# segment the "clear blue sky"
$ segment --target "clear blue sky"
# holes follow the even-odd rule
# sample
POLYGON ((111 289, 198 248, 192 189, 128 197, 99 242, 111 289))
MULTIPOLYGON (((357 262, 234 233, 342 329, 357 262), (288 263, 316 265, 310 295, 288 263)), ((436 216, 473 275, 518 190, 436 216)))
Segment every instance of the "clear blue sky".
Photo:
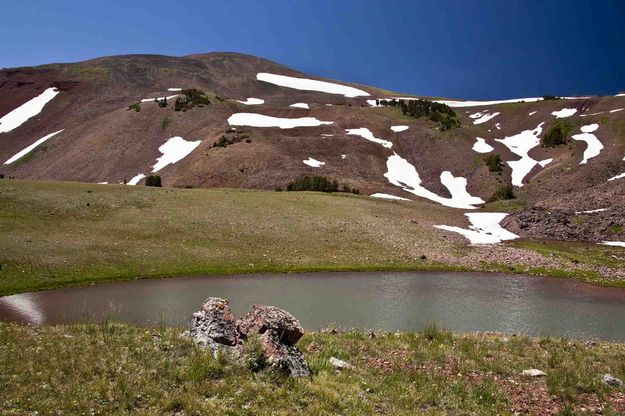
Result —
POLYGON ((407 1, 379 0, 267 0, 181 1, 171 0, 131 1, 1 0, 0 8, 0 67, 8 67, 83 60, 100 56, 134 53, 177 55, 215 51, 235 51, 264 57, 311 74, 372 85, 401 92, 470 99, 504 98, 553 94, 611 94, 625 89, 625 1, 481 0, 407 1))

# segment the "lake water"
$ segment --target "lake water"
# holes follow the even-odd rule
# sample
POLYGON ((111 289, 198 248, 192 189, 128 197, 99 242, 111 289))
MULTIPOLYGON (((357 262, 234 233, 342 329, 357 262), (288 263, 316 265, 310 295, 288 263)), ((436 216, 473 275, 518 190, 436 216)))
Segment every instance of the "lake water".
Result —
POLYGON ((215 296, 229 299, 235 315, 240 316, 256 303, 278 306, 291 312, 307 330, 314 330, 332 324, 347 329, 390 331, 419 331, 430 321, 455 332, 492 331, 542 336, 546 335, 588 339, 612 340, 625 342, 625 289, 596 287, 573 280, 487 273, 421 272, 372 272, 368 273, 317 273, 191 277, 140 280, 20 294, 0 298, 0 319, 35 324, 48 324, 100 320, 108 318, 141 325, 186 325, 206 297, 215 296))

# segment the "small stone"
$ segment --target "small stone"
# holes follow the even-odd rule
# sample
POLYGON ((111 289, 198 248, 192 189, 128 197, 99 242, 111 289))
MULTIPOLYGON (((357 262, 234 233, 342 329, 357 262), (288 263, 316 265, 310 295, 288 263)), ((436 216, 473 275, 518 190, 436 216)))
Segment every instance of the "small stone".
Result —
POLYGON ((339 370, 348 368, 352 368, 353 366, 347 362, 336 358, 332 356, 329 360, 330 364, 336 369, 339 370))
POLYGON ((528 377, 541 377, 546 376, 546 373, 540 370, 536 369, 527 369, 522 371, 522 375, 528 377))
POLYGON ((619 379, 615 377, 610 374, 604 374, 602 378, 603 383, 610 386, 615 387, 621 387, 623 386, 623 382, 619 379))

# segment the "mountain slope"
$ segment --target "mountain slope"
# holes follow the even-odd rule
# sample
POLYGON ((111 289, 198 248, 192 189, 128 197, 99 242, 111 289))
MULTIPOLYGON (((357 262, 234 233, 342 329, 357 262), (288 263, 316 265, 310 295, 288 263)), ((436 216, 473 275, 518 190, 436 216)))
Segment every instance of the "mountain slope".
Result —
POLYGON ((520 210, 505 220, 508 227, 522 236, 575 239, 625 239, 622 212, 617 209, 625 203, 625 179, 608 180, 625 172, 625 111, 614 111, 625 107, 625 97, 587 97, 558 100, 493 104, 450 102, 462 126, 444 131, 427 117, 411 118, 394 107, 376 107, 375 99, 394 97, 390 93, 371 87, 312 77, 260 58, 232 53, 212 53, 182 57, 134 55, 101 58, 73 64, 59 64, 0 70, 0 148, 1 174, 18 178, 120 183, 130 181, 142 184, 141 177, 157 169, 165 186, 188 187, 234 187, 264 189, 284 188, 298 176, 320 174, 368 194, 380 193, 413 200, 422 199, 454 208, 469 209, 481 206, 499 188, 513 181, 520 210), (181 89, 194 88, 204 91, 211 104, 175 112, 174 102, 181 89), (567 144, 551 148, 537 144, 558 120, 568 120, 571 128, 567 144), (576 232, 575 211, 605 209, 610 210, 593 213, 605 229, 597 233, 576 232), (40 111, 20 124, 15 111, 30 100, 46 99, 53 94, 40 111), (542 219, 552 209, 565 215, 556 225, 573 231, 551 230, 542 219), (501 155, 502 173, 490 172, 483 159, 489 154, 501 155), (274 127, 253 127, 235 124, 281 122, 309 125, 285 129, 274 127), (291 88, 283 85, 296 83, 300 88, 327 89, 341 94, 291 88), (170 96, 166 108, 147 99, 170 96), (492 148, 487 154, 474 151, 478 137, 482 140, 482 152, 492 148), (535 206, 543 212, 529 217, 526 210, 535 206), (47 139, 20 158, 21 152, 43 139, 47 139), (300 77, 333 84, 302 83, 300 77), (140 112, 128 107, 139 102, 140 112))

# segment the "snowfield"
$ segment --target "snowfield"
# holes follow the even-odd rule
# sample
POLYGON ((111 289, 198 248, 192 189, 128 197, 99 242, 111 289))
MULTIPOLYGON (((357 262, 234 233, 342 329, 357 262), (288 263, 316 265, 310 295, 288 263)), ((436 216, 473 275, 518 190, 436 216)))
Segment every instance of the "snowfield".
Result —
POLYGON ((324 81, 280 75, 268 73, 258 73, 256 77, 258 80, 274 84, 279 86, 301 90, 322 92, 326 93, 343 95, 351 98, 361 96, 369 96, 370 94, 362 90, 356 88, 334 83, 324 81))
POLYGON ((471 224, 468 229, 453 226, 441 225, 433 226, 436 228, 458 233, 467 238, 471 244, 494 244, 506 240, 518 239, 518 235, 512 233, 501 227, 500 222, 508 215, 505 213, 465 213, 471 224))
POLYGON ((588 160, 599 155, 601 151, 604 147, 597 137, 591 133, 598 129, 599 125, 597 124, 589 124, 591 125, 582 126, 581 129, 582 133, 571 136, 574 140, 587 142, 587 147, 583 155, 583 159, 579 164, 586 164, 588 160))
POLYGON ((485 113, 475 120, 474 120, 473 124, 477 125, 480 124, 484 123, 490 120, 500 114, 499 112, 496 112, 491 114, 485 113))
POLYGON ((164 144, 159 147, 159 151, 163 154, 158 158, 156 164, 152 166, 153 170, 152 171, 153 173, 157 172, 166 166, 178 162, 192 152, 195 148, 201 144, 201 140, 195 141, 187 141, 178 135, 167 140, 164 144))
POLYGON ((333 121, 321 121, 313 117, 293 118, 280 118, 254 113, 236 113, 228 118, 228 124, 236 126, 263 127, 278 127, 282 129, 287 129, 299 127, 316 127, 316 126, 333 124, 333 121))
POLYGON ((529 102, 536 102, 544 99, 541 97, 533 97, 529 98, 520 98, 499 100, 483 101, 469 101, 447 100, 434 100, 436 102, 448 105, 450 107, 460 108, 465 107, 483 106, 490 105, 502 104, 506 103, 529 102))
POLYGON ((262 99, 257 98, 249 97, 246 101, 236 100, 240 103, 247 105, 259 105, 264 103, 265 101, 262 99))
POLYGON ((577 109, 571 108, 564 108, 558 111, 553 111, 551 114, 555 116, 557 118, 564 118, 569 117, 573 115, 577 112, 577 109))
POLYGON ((403 125, 399 125, 397 126, 391 126, 390 129, 395 132, 401 132, 405 131, 409 129, 409 126, 403 125))
POLYGON ((28 120, 41 112, 46 104, 52 100, 60 92, 55 88, 48 88, 38 96, 33 98, 0 118, 0 133, 4 133, 9 132, 20 126, 28 120))
POLYGON ((127 182, 127 185, 131 185, 132 186, 137 185, 140 181, 146 177, 146 175, 141 173, 140 173, 127 182))
POLYGON ((309 157, 307 160, 303 160, 303 163, 311 167, 319 168, 320 167, 326 164, 324 163, 326 162, 322 162, 312 158, 313 157, 309 157))
POLYGON ((410 201, 410 199, 392 195, 384 193, 375 193, 371 195, 370 196, 370 197, 386 199, 395 200, 410 201))
POLYGON ((531 171, 536 164, 543 166, 550 162, 551 160, 539 162, 530 157, 528 154, 530 150, 539 145, 540 141, 538 137, 542 131, 542 127, 544 123, 540 123, 534 130, 526 130, 516 135, 502 139, 494 139, 505 145, 512 152, 521 157, 521 159, 516 161, 509 161, 505 162, 512 168, 512 184, 519 187, 523 186, 523 180, 527 174, 531 171))
POLYGON ((29 153, 38 146, 43 143, 49 139, 62 132, 64 129, 55 132, 47 135, 40 139, 36 141, 32 144, 19 152, 3 163, 7 165, 14 162, 18 160, 24 156, 29 153))
POLYGON ((393 144, 389 141, 377 138, 373 134, 369 129, 365 128, 360 128, 358 129, 346 129, 346 133, 349 135, 357 135, 362 137, 369 141, 377 143, 381 145, 386 148, 391 148, 393 144))
POLYGON ((599 244, 610 246, 623 247, 625 247, 625 242, 615 241, 603 241, 599 244))
POLYGON ((295 104, 291 104, 290 107, 301 108, 305 109, 309 109, 309 105, 306 103, 293 103, 295 104))
POLYGON ((421 180, 418 173, 413 165, 395 153, 387 159, 387 171, 384 176, 388 179, 391 184, 400 187, 406 191, 418 196, 425 198, 445 206, 464 209, 476 209, 472 204, 479 204, 485 202, 479 198, 471 196, 466 190, 466 179, 462 177, 455 177, 448 171, 441 173, 441 183, 447 187, 451 195, 451 198, 442 197, 428 190, 421 185, 421 180))
POLYGON ((490 145, 486 143, 485 139, 478 137, 477 137, 472 149, 473 150, 478 153, 488 153, 494 150, 494 148, 490 145))

